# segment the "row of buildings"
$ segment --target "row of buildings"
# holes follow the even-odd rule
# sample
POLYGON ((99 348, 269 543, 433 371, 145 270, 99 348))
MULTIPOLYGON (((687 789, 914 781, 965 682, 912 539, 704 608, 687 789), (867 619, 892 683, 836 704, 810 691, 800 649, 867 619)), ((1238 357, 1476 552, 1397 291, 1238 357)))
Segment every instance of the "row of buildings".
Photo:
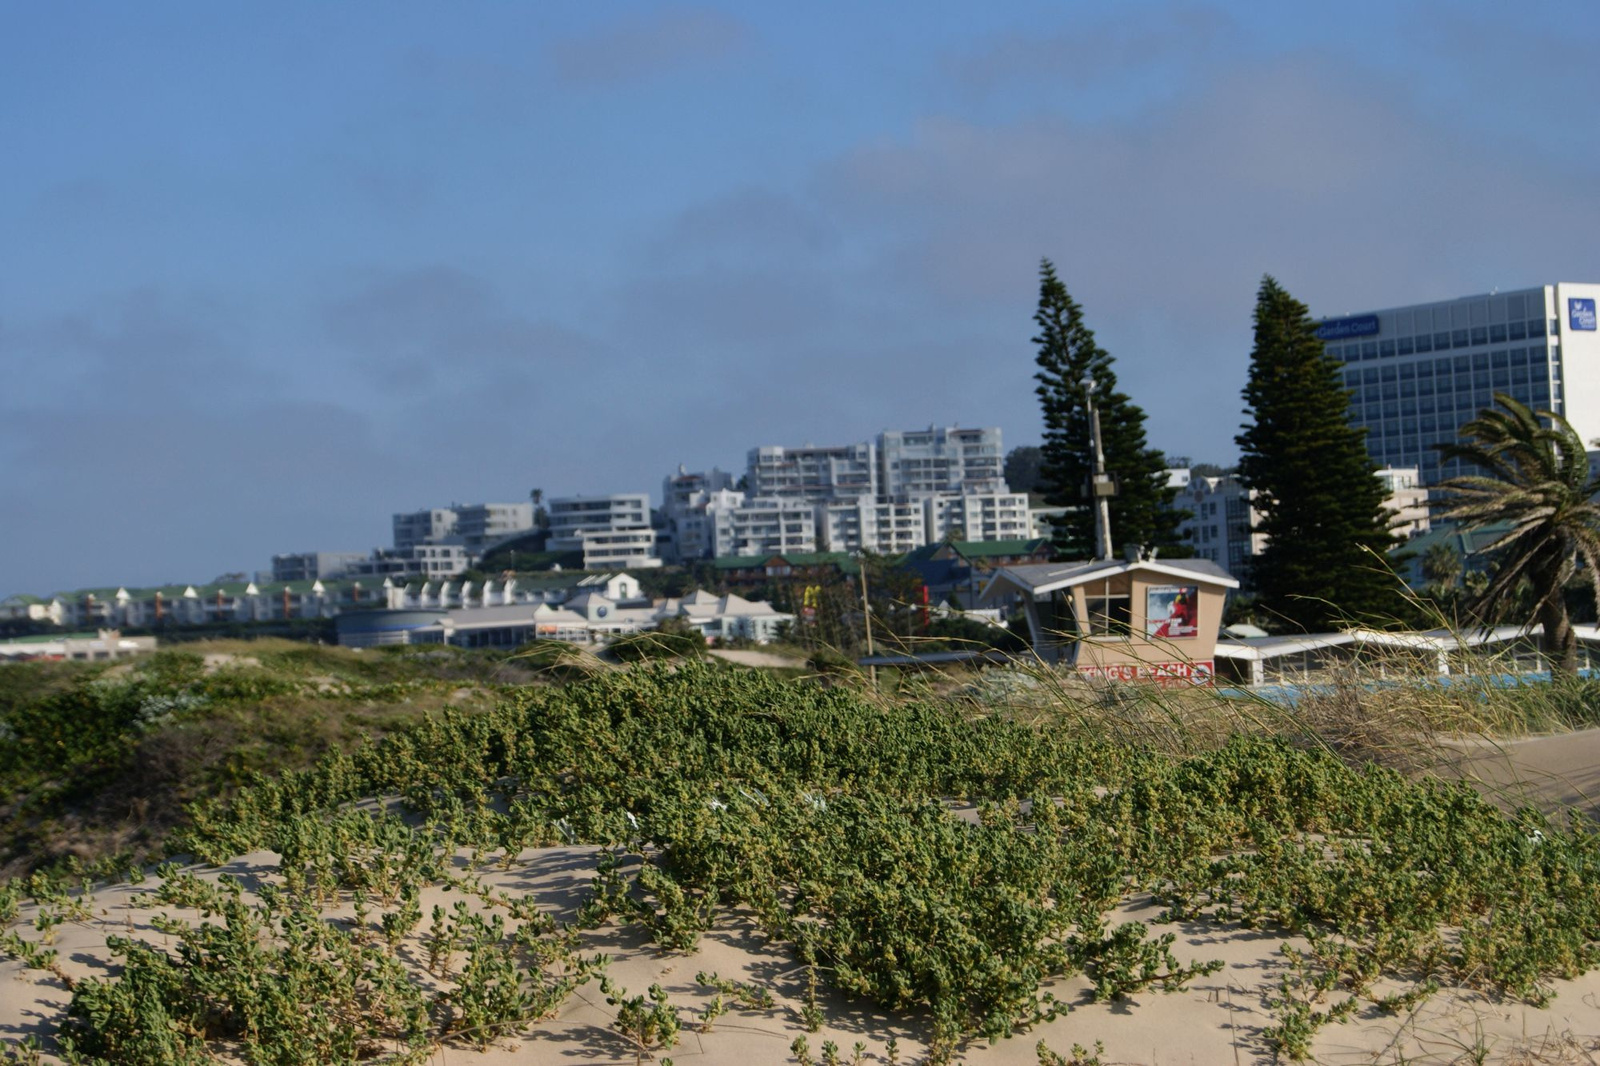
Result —
MULTIPOLYGON (((357 646, 392 643, 449 643, 467 647, 518 646, 540 637, 590 644, 654 628, 669 618, 700 631, 709 640, 770 641, 794 616, 737 595, 699 592, 680 598, 653 600, 643 596, 638 578, 624 572, 565 571, 481 581, 442 578, 398 582, 391 578, 274 583, 251 582, 147 588, 108 588, 50 597, 14 596, 0 602, 0 619, 48 622, 65 630, 92 629, 119 635, 121 629, 279 622, 313 619, 334 619, 341 643, 357 646)), ((42 637, 20 641, 18 656, 107 658, 86 644, 60 653, 42 637)))
POLYGON ((270 578, 276 582, 369 578, 432 579, 456 576, 476 564, 489 550, 513 543, 531 543, 584 569, 638 569, 719 558, 768 556, 775 553, 860 552, 899 554, 948 539, 977 541, 1021 539, 1046 534, 1052 509, 1031 506, 1027 494, 1010 491, 1003 476, 1004 450, 1000 428, 929 427, 925 430, 885 431, 872 440, 826 446, 750 448, 742 477, 717 469, 692 473, 683 468, 664 479, 659 508, 645 492, 572 496, 513 503, 458 505, 394 514, 392 546, 370 552, 303 552, 274 556, 270 578))

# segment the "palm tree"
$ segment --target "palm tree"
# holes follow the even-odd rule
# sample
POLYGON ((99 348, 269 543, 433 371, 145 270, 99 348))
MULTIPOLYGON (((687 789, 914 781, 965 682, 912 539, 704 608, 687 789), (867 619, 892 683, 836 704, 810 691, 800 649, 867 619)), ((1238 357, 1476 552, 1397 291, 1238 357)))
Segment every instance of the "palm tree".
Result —
POLYGON ((1572 675, 1577 671, 1577 643, 1562 591, 1581 560, 1600 598, 1600 507, 1593 498, 1600 489, 1600 478, 1591 477, 1584 442, 1565 419, 1548 411, 1535 411, 1504 394, 1496 393, 1493 400, 1500 409, 1486 408, 1459 429, 1462 442, 1438 446, 1444 459, 1457 458, 1480 467, 1486 474, 1453 478, 1440 485, 1448 509, 1440 517, 1469 529, 1504 523, 1511 528, 1486 548, 1498 563, 1494 574, 1473 604, 1476 615, 1487 624, 1502 618, 1515 600, 1520 582, 1528 581, 1534 602, 1530 628, 1535 621, 1542 626, 1542 648, 1554 672, 1572 675))

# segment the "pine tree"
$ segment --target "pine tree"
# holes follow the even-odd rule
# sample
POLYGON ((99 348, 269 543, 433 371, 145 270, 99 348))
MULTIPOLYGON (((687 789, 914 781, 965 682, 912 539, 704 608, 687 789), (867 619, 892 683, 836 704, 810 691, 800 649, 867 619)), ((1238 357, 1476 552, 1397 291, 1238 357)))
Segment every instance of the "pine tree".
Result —
POLYGON ((1269 539, 1249 575, 1264 613, 1308 631, 1327 631, 1352 620, 1375 625, 1392 622, 1404 612, 1399 580, 1387 569, 1387 552, 1399 542, 1389 531, 1390 513, 1385 507, 1385 490, 1366 451, 1362 431, 1348 423, 1348 400, 1337 362, 1326 354, 1309 311, 1268 275, 1259 288, 1249 381, 1243 393, 1250 421, 1235 439, 1241 450, 1240 478, 1258 494, 1254 504, 1262 516, 1255 529, 1269 539))
POLYGON ((1091 559, 1095 553, 1094 515, 1086 489, 1093 462, 1084 379, 1093 378, 1107 472, 1119 480, 1119 494, 1109 501, 1113 549, 1128 544, 1158 548, 1170 554, 1189 554, 1176 530, 1183 513, 1170 507, 1177 490, 1168 487, 1162 453, 1147 446, 1143 411, 1118 389, 1110 355, 1096 344, 1093 333, 1084 325, 1081 307, 1072 300, 1048 259, 1041 261, 1039 305, 1033 320, 1038 324, 1036 390, 1041 403, 1045 430, 1041 450, 1040 479, 1047 503, 1072 509, 1055 524, 1052 537, 1057 555, 1069 559, 1091 559))

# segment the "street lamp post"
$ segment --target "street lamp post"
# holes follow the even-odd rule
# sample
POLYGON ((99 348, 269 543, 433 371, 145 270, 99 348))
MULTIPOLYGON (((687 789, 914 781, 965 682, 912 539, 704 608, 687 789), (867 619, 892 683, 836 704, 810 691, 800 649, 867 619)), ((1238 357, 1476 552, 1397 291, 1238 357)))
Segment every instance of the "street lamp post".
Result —
POLYGON ((1109 504, 1110 497, 1116 494, 1115 480, 1106 473, 1098 410, 1094 402, 1096 383, 1092 376, 1086 374, 1082 381, 1089 420, 1093 457, 1093 470, 1090 486, 1095 512, 1096 560, 1109 560, 1112 556, 1109 504))

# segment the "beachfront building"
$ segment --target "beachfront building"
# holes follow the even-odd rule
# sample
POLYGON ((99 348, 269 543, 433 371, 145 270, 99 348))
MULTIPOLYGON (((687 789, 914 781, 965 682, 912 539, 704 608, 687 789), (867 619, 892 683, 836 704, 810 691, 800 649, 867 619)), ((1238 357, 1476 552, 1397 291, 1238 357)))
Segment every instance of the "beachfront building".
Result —
POLYGON ((1341 362, 1344 385, 1351 391, 1350 413, 1353 423, 1367 430, 1368 453, 1380 467, 1417 467, 1424 486, 1467 472, 1457 460, 1442 461, 1433 446, 1456 440, 1459 427, 1491 404, 1493 392, 1504 392, 1523 403, 1563 415, 1586 442, 1600 436, 1600 350, 1595 308, 1600 304, 1600 284, 1563 282, 1324 318, 1317 329, 1329 354, 1341 362))
POLYGON ((980 601, 987 605, 1018 597, 1025 609, 1033 652, 1044 663, 1065 667, 1090 680, 1114 682, 1143 681, 1177 684, 1209 684, 1215 672, 1215 654, 1226 596, 1240 584, 1213 561, 1202 559, 1135 559, 1015 565, 998 568, 985 587, 980 601))
POLYGON ((439 609, 461 609, 540 604, 560 605, 585 592, 598 592, 612 601, 621 603, 637 601, 642 595, 638 579, 624 572, 558 571, 533 574, 515 574, 497 579, 427 581, 387 585, 385 605, 392 610, 439 609))
POLYGON ((363 647, 390 644, 446 644, 470 648, 485 647, 514 648, 540 639, 582 644, 601 644, 617 638, 653 629, 670 619, 695 628, 713 643, 741 637, 761 644, 770 641, 795 620, 793 615, 774 610, 770 604, 729 594, 721 596, 698 592, 686 597, 643 604, 612 599, 595 588, 587 588, 558 605, 544 603, 448 608, 412 607, 341 615, 336 623, 340 645, 363 647))
POLYGON ((41 601, 50 604, 50 620, 68 629, 156 628, 331 618, 344 611, 367 609, 386 603, 385 580, 371 578, 285 582, 226 582, 148 587, 102 587, 61 593, 41 601))

